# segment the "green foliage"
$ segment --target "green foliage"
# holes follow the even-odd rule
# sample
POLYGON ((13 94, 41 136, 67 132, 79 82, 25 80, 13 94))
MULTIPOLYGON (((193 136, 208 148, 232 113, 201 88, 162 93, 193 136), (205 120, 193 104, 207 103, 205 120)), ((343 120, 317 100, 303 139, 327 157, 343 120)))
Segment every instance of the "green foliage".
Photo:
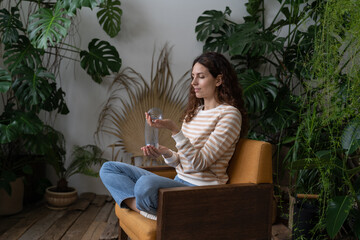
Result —
POLYGON ((350 211, 350 209, 353 203, 352 202, 351 198, 348 196, 338 196, 331 200, 330 200, 328 205, 327 212, 327 220, 326 225, 327 231, 331 238, 334 238, 339 231, 347 217, 350 211))
POLYGON ((0 66, 0 92, 4 92, 3 93, 8 91, 11 86, 11 77, 9 73, 4 69, 3 70, 0 66))
POLYGON ((0 29, 2 49, 1 56, 4 61, 4 67, 0 69, 0 92, 4 110, 0 115, 0 186, 10 193, 10 181, 16 176, 30 173, 28 166, 33 161, 48 161, 52 159, 62 159, 65 154, 64 146, 61 134, 41 120, 38 115, 44 112, 66 114, 70 112, 65 101, 65 93, 58 85, 56 78, 63 58, 69 59, 67 52, 78 53, 76 61, 81 57, 81 64, 94 80, 101 82, 103 77, 119 70, 121 66, 121 60, 116 49, 107 42, 95 39, 89 43, 89 51, 83 51, 75 46, 68 44, 68 33, 73 20, 76 16, 77 10, 86 7, 90 8, 101 7, 100 13, 101 23, 106 32, 113 37, 119 32, 121 11, 119 1, 107 1, 105 5, 103 0, 90 0, 26 1, 21 0, 7 4, 1 3, 0 16, 0 29))
POLYGON ((292 160, 309 159, 308 164, 309 171, 317 172, 322 187, 318 190, 321 196, 321 210, 319 214, 324 218, 324 227, 331 238, 343 238, 349 235, 353 237, 357 235, 355 227, 360 220, 360 215, 356 214, 360 202, 357 196, 358 194, 354 183, 358 180, 360 152, 359 112, 360 106, 360 93, 358 89, 360 84, 358 60, 360 45, 358 40, 360 36, 359 20, 360 4, 356 1, 343 0, 335 1, 324 1, 317 13, 320 17, 313 49, 313 57, 307 65, 309 76, 304 82, 305 93, 301 110, 299 116, 302 123, 299 128, 296 140, 297 145, 293 153, 292 160))
POLYGON ((11 13, 6 9, 1 9, 0 12, 0 31, 2 35, 1 41, 5 44, 14 43, 18 41, 19 35, 18 30, 22 30, 23 24, 22 26, 22 22, 19 20, 20 14, 18 13, 19 9, 15 7, 11 7, 11 13))
POLYGON ((50 97, 52 92, 56 90, 56 86, 49 84, 53 81, 55 81, 55 76, 51 73, 47 72, 45 68, 34 69, 27 67, 16 69, 18 70, 13 72, 17 76, 14 81, 12 87, 17 98, 21 103, 27 110, 33 110, 37 107, 43 105, 50 97))
POLYGON ((203 15, 198 18, 197 23, 198 24, 195 29, 195 32, 197 32, 197 40, 202 41, 203 41, 208 38, 208 37, 214 33, 222 33, 227 28, 227 24, 231 21, 227 20, 226 16, 231 14, 231 10, 227 6, 224 12, 213 10, 204 12, 203 15))
POLYGON ((43 124, 41 120, 32 112, 28 112, 14 111, 11 115, 10 122, 7 124, 0 124, 0 128, 2 133, 0 139, 0 143, 10 143, 18 139, 23 135, 36 135, 41 132, 43 128, 43 124))
POLYGON ((341 137, 342 148, 348 151, 346 151, 346 155, 352 155, 360 146, 360 119, 356 118, 346 126, 343 133, 341 137))
POLYGON ((8 70, 11 72, 15 71, 18 67, 27 66, 30 68, 34 69, 41 65, 42 61, 41 58, 43 54, 43 51, 38 49, 34 48, 27 37, 23 35, 21 35, 16 43, 10 44, 5 46, 5 51, 3 56, 5 60, 4 63, 8 66, 8 70))
MULTIPOLYGON (((58 152, 59 154, 55 155, 53 154, 48 157, 52 157, 49 162, 54 169, 59 179, 58 180, 57 187, 59 191, 64 191, 68 188, 67 183, 67 179, 72 176, 76 174, 82 174, 94 177, 98 177, 98 171, 94 170, 93 167, 98 165, 99 166, 107 160, 101 157, 103 153, 100 148, 95 145, 88 144, 90 145, 79 146, 75 145, 72 150, 71 159, 69 165, 65 167, 65 154, 64 147, 61 147, 62 151, 58 152), (66 183, 64 186, 61 184, 66 183)), ((64 139, 62 134, 58 133, 52 135, 53 140, 58 143, 55 147, 64 146, 64 139)))
POLYGON ((29 17, 30 23, 28 27, 29 37, 33 45, 37 48, 43 49, 47 49, 49 45, 53 46, 58 43, 66 36, 72 20, 66 18, 65 16, 67 12, 63 10, 62 2, 57 2, 54 8, 55 9, 39 8, 38 12, 34 14, 29 17))
POLYGON ((121 5, 120 1, 116 0, 117 1, 109 0, 105 0, 105 3, 100 4, 100 9, 97 14, 98 19, 104 30, 110 37, 115 37, 119 32, 121 28, 121 19, 122 11, 119 6, 121 5))
POLYGON ((91 76, 93 80, 99 83, 102 81, 101 77, 105 76, 110 74, 109 70, 115 72, 119 71, 121 64, 121 60, 119 57, 118 53, 115 48, 105 41, 101 41, 98 39, 94 39, 88 44, 89 51, 80 51, 81 61, 81 65, 87 72, 91 76))
POLYGON ((295 82, 302 81, 304 73, 302 64, 296 60, 300 58, 306 63, 309 57, 309 47, 314 35, 299 31, 299 27, 303 24, 306 13, 310 11, 305 3, 304 12, 298 11, 299 5, 302 1, 296 1, 296 4, 290 4, 285 1, 280 1, 281 5, 270 25, 265 26, 264 10, 264 0, 252 0, 245 4, 249 15, 244 17, 244 23, 236 23, 230 20, 231 9, 227 8, 224 12, 214 10, 206 11, 198 19, 196 28, 197 40, 205 42, 203 51, 217 51, 230 55, 233 63, 237 71, 240 82, 244 89, 245 101, 249 112, 251 127, 250 131, 253 136, 278 144, 282 141, 283 132, 293 132, 292 126, 297 120, 293 115, 298 107, 295 82), (277 36, 279 30, 285 27, 289 29, 288 34, 281 37, 277 36), (284 105, 280 97, 286 97, 288 102, 284 105), (288 11, 284 18, 279 18, 280 14, 288 11), (281 90, 282 96, 277 97, 281 90), (307 43, 307 48, 302 46, 307 43), (287 115, 281 116, 280 112, 287 115), (271 105, 272 111, 268 110, 271 105), (267 70, 271 69, 270 74, 267 70))
POLYGON ((359 121, 360 97, 360 75, 359 71, 360 41, 360 1, 336 0, 317 1, 299 0, 294 1, 278 0, 280 6, 273 19, 264 19, 266 12, 263 0, 249 0, 245 5, 249 15, 244 17, 244 22, 236 23, 230 20, 230 8, 223 12, 216 10, 206 11, 200 16, 196 27, 197 39, 204 42, 203 51, 219 51, 230 56, 244 91, 244 96, 251 123, 250 136, 275 143, 279 150, 284 143, 291 149, 286 159, 292 175, 290 189, 296 192, 320 194, 319 222, 314 231, 319 237, 327 231, 331 238, 341 238, 348 235, 359 237, 360 215, 358 209, 360 205, 359 190, 355 183, 360 182, 358 175, 360 171, 360 128, 359 121))
POLYGON ((277 95, 279 82, 276 78, 271 76, 267 77, 262 77, 260 73, 256 71, 252 70, 247 70, 246 72, 239 74, 240 82, 242 86, 245 99, 247 104, 247 108, 249 112, 253 112, 262 111, 267 108, 268 104, 268 95, 275 99, 277 95))
POLYGON ((245 55, 249 54, 250 57, 256 57, 265 55, 273 52, 280 51, 284 48, 284 38, 277 37, 271 31, 265 32, 261 32, 262 26, 260 23, 256 22, 244 22, 246 23, 236 26, 233 34, 229 37, 228 41, 230 49, 229 52, 232 56, 237 55, 245 55))
POLYGON ((103 0, 64 0, 62 2, 64 9, 68 10, 67 11, 67 14, 70 16, 76 15, 76 13, 77 9, 81 9, 83 7, 87 7, 91 9, 92 9, 97 6, 103 2, 103 0))
POLYGON ((65 174, 65 177, 69 177, 73 175, 78 173, 87 175, 88 176, 98 177, 98 172, 92 169, 92 166, 96 165, 100 165, 107 160, 101 157, 103 153, 102 152, 97 146, 93 145, 86 145, 84 146, 74 146, 72 153, 72 158, 73 160, 67 168, 67 170, 65 174))

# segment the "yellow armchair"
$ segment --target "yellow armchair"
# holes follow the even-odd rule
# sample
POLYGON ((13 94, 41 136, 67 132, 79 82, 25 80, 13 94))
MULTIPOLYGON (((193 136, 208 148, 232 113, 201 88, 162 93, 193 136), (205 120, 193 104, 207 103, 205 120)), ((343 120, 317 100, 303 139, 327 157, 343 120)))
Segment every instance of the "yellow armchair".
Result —
MULTIPOLYGON (((227 185, 189 187, 159 189, 159 200, 157 216, 157 221, 148 219, 131 210, 123 209, 116 205, 115 211, 119 221, 119 239, 124 240, 128 237, 132 240, 151 240, 160 239, 164 240, 179 239, 191 240, 228 239, 271 239, 272 208, 273 198, 272 171, 272 152, 271 145, 265 142, 246 139, 240 139, 228 168, 229 180, 227 185)), ((147 168, 146 169, 162 176, 173 178, 176 173, 173 168, 165 166, 147 168)))

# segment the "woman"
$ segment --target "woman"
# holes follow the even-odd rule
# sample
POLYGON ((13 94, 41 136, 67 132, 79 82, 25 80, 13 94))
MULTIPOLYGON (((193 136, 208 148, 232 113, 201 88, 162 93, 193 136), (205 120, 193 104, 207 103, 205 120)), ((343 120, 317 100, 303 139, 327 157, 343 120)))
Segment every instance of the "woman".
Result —
POLYGON ((230 63, 222 54, 210 52, 201 55, 195 59, 192 66, 190 94, 187 108, 185 112, 183 124, 180 130, 171 119, 156 120, 152 121, 150 115, 145 113, 146 120, 151 127, 169 129, 176 143, 177 153, 161 145, 157 149, 153 146, 145 146, 141 148, 145 156, 156 158, 162 155, 166 164, 176 168, 177 175, 174 180, 158 176, 140 168, 120 162, 108 162, 103 165, 100 171, 100 176, 104 184, 120 207, 127 207, 151 219, 156 219, 158 199, 158 189, 163 188, 189 186, 196 186, 226 184, 228 177, 226 172, 229 161, 234 152, 236 144, 240 136, 245 136, 247 131, 247 116, 242 97, 242 92, 238 84, 236 74, 230 63))

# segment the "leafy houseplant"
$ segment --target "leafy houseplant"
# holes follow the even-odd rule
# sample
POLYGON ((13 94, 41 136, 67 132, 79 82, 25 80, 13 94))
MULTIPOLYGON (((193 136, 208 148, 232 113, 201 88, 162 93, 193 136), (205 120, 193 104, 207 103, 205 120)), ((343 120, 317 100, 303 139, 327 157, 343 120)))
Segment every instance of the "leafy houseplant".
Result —
POLYGON ((360 236, 360 219, 359 206, 360 182, 359 177, 360 165, 359 158, 360 136, 359 111, 360 87, 358 58, 359 60, 360 7, 358 1, 345 0, 309 1, 304 0, 294 1, 279 1, 280 8, 274 19, 264 24, 264 0, 249 0, 246 5, 249 16, 244 17, 244 22, 240 24, 228 20, 231 12, 228 8, 223 12, 214 10, 205 12, 199 17, 196 29, 198 40, 205 42, 204 50, 214 50, 226 53, 231 57, 239 75, 253 125, 253 137, 265 139, 280 146, 285 143, 290 149, 286 159, 295 178, 290 187, 295 191, 319 194, 319 220, 316 227, 311 232, 311 238, 323 239, 328 237, 342 239, 360 236), (287 29, 280 36, 278 32, 287 29))
POLYGON ((218 51, 230 56, 233 64, 238 74, 238 78, 244 92, 244 96, 250 119, 250 125, 249 138, 264 140, 274 144, 276 148, 274 156, 275 168, 275 181, 277 185, 284 184, 286 164, 280 157, 282 150, 291 147, 292 142, 294 134, 299 123, 298 112, 301 106, 303 85, 309 74, 306 65, 312 55, 316 28, 318 24, 317 19, 317 6, 320 1, 294 1, 278 0, 279 7, 273 19, 265 19, 266 12, 264 0, 249 0, 245 5, 249 15, 244 17, 242 24, 230 20, 231 10, 227 7, 225 11, 211 10, 206 11, 198 18, 196 27, 197 39, 204 42, 203 51, 218 51))
POLYGON ((204 51, 218 51, 229 55, 238 73, 238 77, 243 88, 248 111, 251 118, 251 127, 252 137, 261 138, 276 144, 281 143, 286 135, 292 132, 297 120, 296 112, 299 107, 297 101, 298 97, 296 93, 306 75, 301 61, 306 62, 311 57, 314 34, 315 21, 311 21, 311 16, 316 1, 312 4, 301 1, 292 1, 278 0, 280 7, 274 18, 269 20, 264 18, 265 10, 264 0, 250 0, 245 5, 249 15, 244 17, 244 22, 237 23, 230 20, 231 10, 227 7, 224 12, 216 10, 207 10, 198 18, 195 30, 197 34, 197 40, 204 41, 204 51), (301 26, 309 22, 313 24, 305 28, 301 26))
POLYGON ((68 178, 76 174, 83 174, 89 176, 98 177, 98 171, 93 170, 93 166, 100 165, 107 160, 102 157, 102 151, 97 146, 93 145, 87 145, 83 146, 74 146, 71 156, 71 160, 67 167, 65 164, 65 152, 53 157, 53 161, 50 162, 51 166, 53 166, 58 178, 56 186, 50 187, 46 190, 45 198, 51 206, 58 207, 64 207, 71 204, 77 197, 77 193, 76 189, 68 186, 68 178), (69 200, 69 193, 71 197, 69 200), (66 197, 64 199, 64 193, 66 197))
MULTIPOLYGON (((69 58, 69 52, 76 53, 80 56, 72 60, 79 61, 81 66, 95 82, 101 83, 103 77, 119 70, 121 66, 121 60, 116 49, 107 42, 99 39, 93 39, 88 46, 88 50, 83 50, 69 44, 71 36, 69 34, 77 13, 81 8, 86 7, 90 8, 99 7, 97 15, 100 24, 109 36, 114 37, 120 30, 122 12, 119 1, 101 0, 71 1, 67 0, 51 1, 30 1, 20 0, 7 3, 1 1, 0 17, 1 57, 4 61, 0 69, 0 91, 2 104, 0 118, 0 187, 11 193, 10 182, 25 172, 30 173, 31 167, 29 159, 35 159, 35 157, 28 158, 24 156, 34 156, 38 159, 46 160, 49 156, 54 155, 52 147, 56 141, 57 131, 42 120, 38 115, 45 113, 67 114, 69 111, 65 102, 65 94, 56 81, 62 59, 69 58)), ((64 150, 58 149, 58 155, 64 150)))
POLYGON ((313 230, 314 237, 325 231, 331 239, 360 239, 360 180, 359 176, 360 168, 360 120, 359 116, 360 102, 360 75, 358 63, 360 48, 359 39, 360 35, 359 20, 360 5, 358 1, 338 0, 340 1, 325 1, 322 10, 322 15, 316 38, 313 57, 310 63, 311 76, 306 83, 306 93, 300 116, 301 123, 297 131, 295 143, 290 155, 293 165, 302 166, 308 171, 317 171, 321 185, 320 198, 320 218, 317 228, 313 230))

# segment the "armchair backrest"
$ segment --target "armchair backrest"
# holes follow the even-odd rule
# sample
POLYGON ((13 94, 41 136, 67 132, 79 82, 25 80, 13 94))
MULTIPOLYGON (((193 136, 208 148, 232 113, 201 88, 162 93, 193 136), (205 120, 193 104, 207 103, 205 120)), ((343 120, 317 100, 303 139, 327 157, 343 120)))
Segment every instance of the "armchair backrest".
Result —
POLYGON ((237 144, 236 149, 232 158, 229 163, 227 171, 229 177, 228 184, 245 183, 272 183, 272 148, 271 144, 266 142, 254 140, 246 139, 240 139, 237 144))

